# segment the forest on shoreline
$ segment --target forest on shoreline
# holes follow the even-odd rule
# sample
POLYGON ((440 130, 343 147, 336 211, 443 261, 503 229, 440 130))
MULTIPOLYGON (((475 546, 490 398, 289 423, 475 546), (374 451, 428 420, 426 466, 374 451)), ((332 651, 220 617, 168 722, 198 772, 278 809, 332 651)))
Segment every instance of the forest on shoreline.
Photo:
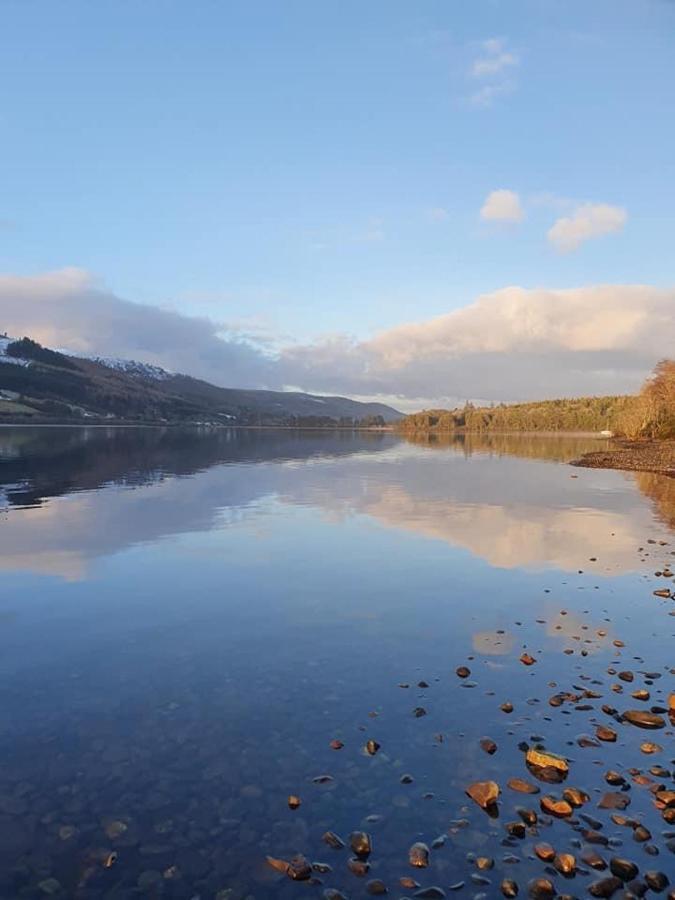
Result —
POLYGON ((637 395, 571 398, 481 407, 468 403, 462 408, 450 410, 439 409, 425 410, 407 416, 397 424, 397 429, 403 433, 430 432, 444 433, 461 432, 497 432, 520 431, 526 432, 589 431, 595 432, 610 431, 614 435, 634 439, 665 439, 675 437, 675 360, 661 360, 637 395))

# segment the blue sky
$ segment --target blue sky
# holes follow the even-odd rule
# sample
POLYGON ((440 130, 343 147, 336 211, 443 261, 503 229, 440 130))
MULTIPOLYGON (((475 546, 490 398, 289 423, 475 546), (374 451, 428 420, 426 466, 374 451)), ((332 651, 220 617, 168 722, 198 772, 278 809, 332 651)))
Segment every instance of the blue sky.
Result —
POLYGON ((672 240, 675 202, 675 4, 661 0, 503 0, 423 2, 222 2, 159 0, 113 2, 4 0, 0 36, 0 133, 2 185, 0 192, 0 272, 26 280, 68 268, 81 269, 98 289, 129 301, 211 319, 223 328, 281 346, 346 333, 362 344, 402 323, 421 322, 468 307, 480 296, 514 285, 530 290, 642 284, 669 291, 673 284, 672 240), (546 236, 559 217, 573 217, 585 203, 621 210, 622 222, 562 253, 546 236), (484 220, 479 213, 489 194, 500 188, 517 193, 523 221, 484 220))

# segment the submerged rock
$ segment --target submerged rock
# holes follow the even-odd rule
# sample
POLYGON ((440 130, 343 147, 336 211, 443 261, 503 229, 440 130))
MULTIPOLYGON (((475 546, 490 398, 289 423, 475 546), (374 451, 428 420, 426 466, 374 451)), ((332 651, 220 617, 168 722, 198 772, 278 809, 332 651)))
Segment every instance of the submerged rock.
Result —
POLYGON ((493 781, 487 781, 485 782, 476 782, 470 785, 466 790, 467 795, 484 810, 495 809, 500 792, 500 789, 497 783, 493 781))
POLYGON ((372 853, 372 841, 370 836, 367 832, 357 831, 350 834, 350 845, 353 852, 360 858, 366 858, 372 853))
POLYGON ((429 848, 424 842, 415 842, 410 848, 408 856, 410 865, 419 868, 426 868, 429 863, 429 848))
POLYGON ((322 838, 323 842, 334 849, 343 849, 345 845, 344 841, 334 832, 328 831, 323 834, 322 838))
POLYGON ((540 780, 549 783, 558 783, 564 781, 567 777, 569 770, 569 766, 566 759, 555 754, 542 750, 531 748, 526 752, 526 763, 532 774, 540 780))
POLYGON ((647 729, 659 729, 665 727, 665 720, 660 716, 650 712, 638 710, 628 710, 623 713, 623 719, 636 726, 647 729))

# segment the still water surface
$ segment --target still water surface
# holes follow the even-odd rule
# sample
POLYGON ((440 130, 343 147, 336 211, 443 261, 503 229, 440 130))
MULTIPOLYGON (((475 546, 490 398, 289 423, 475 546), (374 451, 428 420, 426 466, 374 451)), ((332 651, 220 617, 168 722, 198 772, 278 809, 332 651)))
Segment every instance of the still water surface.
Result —
POLYGON ((499 896, 500 881, 548 877, 560 892, 582 895, 598 874, 582 864, 584 821, 545 820, 538 808, 542 794, 562 792, 543 783, 534 797, 508 791, 511 776, 530 778, 519 742, 538 742, 570 759, 569 783, 589 793, 586 809, 611 845, 595 847, 607 859, 620 853, 645 870, 674 873, 670 830, 646 785, 631 784, 629 813, 652 832, 642 844, 598 807, 608 767, 625 773, 632 766, 673 790, 673 727, 649 732, 618 722, 600 708, 666 708, 673 681, 674 602, 651 593, 674 582, 653 573, 674 565, 675 480, 653 475, 572 468, 565 463, 599 442, 588 438, 506 437, 412 444, 390 435, 197 430, 0 428, 0 898, 165 896, 225 900, 314 897, 331 887, 352 898, 368 896, 367 879, 382 879, 393 897, 412 896, 417 888, 400 886, 401 875, 445 890, 463 880, 458 896, 499 896), (374 845, 368 876, 358 879, 347 867, 350 851, 330 849, 321 839, 328 829, 347 839, 356 828, 370 832, 374 845), (266 854, 286 860, 298 852, 332 867, 312 884, 293 882, 265 863, 266 854), (570 883, 532 854, 541 839, 577 856, 580 870, 570 883), (492 820, 463 793, 472 780, 500 783, 500 817, 492 820), (503 824, 518 819, 517 806, 535 809, 544 820, 523 839, 509 838, 503 824), (583 704, 548 705, 551 694, 590 687, 602 697, 583 704), (414 841, 435 842, 427 869, 410 868, 407 850, 414 841), (617 730, 618 742, 580 747, 599 722, 617 730), (494 868, 478 874, 471 852, 496 859, 494 868), (634 684, 619 682, 608 669, 633 671, 634 684), (499 749, 489 756, 477 744, 486 735, 499 749), (646 739, 663 747, 649 757, 639 750, 646 739), (647 686, 649 702, 631 699, 631 691, 647 686), (362 750, 369 738, 381 744, 374 757, 362 750), (538 661, 527 668, 518 659, 525 649, 538 661), (286 804, 291 793, 303 802, 294 812, 286 804), (454 674, 460 664, 472 669, 468 680, 454 674))

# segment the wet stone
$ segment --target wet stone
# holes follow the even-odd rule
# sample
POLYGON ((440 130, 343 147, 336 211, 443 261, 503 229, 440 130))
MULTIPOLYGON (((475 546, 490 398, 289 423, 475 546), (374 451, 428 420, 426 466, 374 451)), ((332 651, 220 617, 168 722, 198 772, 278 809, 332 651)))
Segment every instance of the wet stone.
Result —
POLYGON ((608 792, 603 795, 597 806, 602 809, 613 809, 624 810, 629 806, 631 801, 629 796, 624 793, 614 792, 608 792))
POLYGON ((596 728, 596 735, 599 740, 607 742, 616 742, 617 738, 617 734, 614 730, 607 726, 601 725, 596 728))
POLYGON ((482 738, 480 741, 480 746, 483 751, 488 754, 492 755, 496 752, 497 748, 497 744, 493 740, 489 738, 482 738))
POLYGON ((655 892, 662 892, 670 883, 666 874, 659 871, 648 871, 644 873, 644 879, 650 889, 655 892))
POLYGON ((549 879, 543 878, 535 878, 528 883, 528 896, 534 900, 548 900, 556 895, 555 887, 549 879))
POLYGON ((589 850, 584 852, 582 856, 582 860, 586 865, 595 870, 600 871, 607 869, 607 864, 603 858, 597 853, 589 850))
POLYGON ((368 857, 372 851, 372 841, 370 835, 365 832, 357 831, 350 834, 350 847, 357 857, 364 858, 368 857))
POLYGON ((630 881, 637 877, 639 871, 637 865, 626 859, 615 857, 610 860, 610 870, 614 876, 618 877, 623 881, 630 881))
POLYGON ((636 842, 643 843, 650 840, 652 836, 648 829, 642 825, 638 825, 633 832, 633 838, 636 842))
POLYGON ((456 670, 456 675, 461 678, 466 678, 470 676, 471 672, 469 668, 465 666, 459 666, 456 670))
POLYGON ((348 860, 347 865, 351 873, 357 877, 365 877, 368 873, 370 869, 370 864, 365 860, 354 857, 348 860))
POLYGON ((560 853, 555 856, 553 863, 556 870, 565 876, 570 877, 574 875, 576 871, 576 860, 573 854, 566 853, 560 853))
POLYGON ((476 782, 469 786, 466 790, 467 795, 478 805, 483 809, 487 811, 496 807, 497 802, 500 792, 498 784, 493 781, 487 781, 485 782, 476 782))
POLYGON ((372 879, 366 883, 366 889, 367 893, 374 896, 387 894, 388 890, 383 881, 379 879, 372 879))
POLYGON ((408 855, 409 862, 411 866, 419 868, 426 868, 429 863, 429 848, 424 842, 416 842, 410 847, 408 855))
POLYGON ((500 889, 504 897, 509 898, 515 898, 518 894, 518 885, 514 880, 510 879, 505 879, 501 882, 500 889))
POLYGON ((536 794, 540 792, 540 788, 536 785, 521 778, 514 777, 508 780, 507 785, 511 790, 526 794, 536 794))
POLYGON ((568 787, 563 792, 563 799, 567 801, 573 807, 578 808, 589 802, 590 798, 588 794, 578 788, 568 787))
POLYGON ((338 850, 344 848, 345 844, 343 840, 335 833, 331 831, 326 831, 322 837, 323 842, 334 849, 338 850))
POLYGON ((622 714, 624 719, 635 726, 647 729, 659 729, 665 727, 665 720, 660 716, 650 712, 638 710, 627 710, 622 714))
POLYGON ((540 802, 541 810, 548 814, 560 818, 564 818, 569 816, 573 813, 573 808, 570 803, 565 800, 558 800, 550 796, 544 796, 540 802))
POLYGON ((611 898, 617 891, 623 887, 623 882, 615 876, 611 876, 594 882, 589 886, 588 890, 591 896, 599 898, 611 898))
POLYGON ((569 766, 566 760, 562 757, 552 753, 542 750, 532 748, 527 751, 526 758, 526 763, 530 771, 540 780, 549 783, 560 783, 566 779, 569 771, 569 766))
POLYGON ((542 842, 535 845, 534 850, 535 853, 538 858, 546 862, 551 862, 555 857, 555 850, 549 843, 542 842))

